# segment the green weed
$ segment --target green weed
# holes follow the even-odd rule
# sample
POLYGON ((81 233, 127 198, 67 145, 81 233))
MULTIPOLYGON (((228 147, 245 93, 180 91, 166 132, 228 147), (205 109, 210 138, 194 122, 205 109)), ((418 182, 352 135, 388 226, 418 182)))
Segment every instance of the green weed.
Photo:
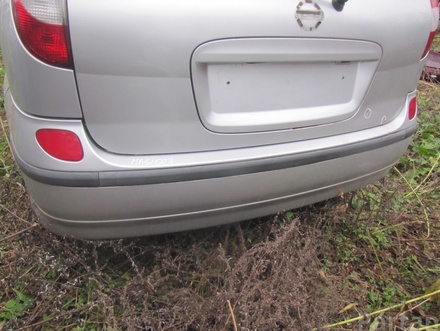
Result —
POLYGON ((34 300, 33 298, 15 289, 12 290, 16 293, 16 298, 10 300, 5 303, 4 309, 0 310, 0 322, 8 321, 14 318, 23 316, 25 310, 34 300))

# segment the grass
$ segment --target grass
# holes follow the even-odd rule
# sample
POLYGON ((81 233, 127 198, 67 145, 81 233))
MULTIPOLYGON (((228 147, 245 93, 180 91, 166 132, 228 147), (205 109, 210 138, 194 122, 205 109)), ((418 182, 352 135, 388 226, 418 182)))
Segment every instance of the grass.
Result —
MULTIPOLYGON (((3 102, 0 98, 0 115, 5 128, 0 133, 0 308, 0 330, 71 330, 76 331, 155 330, 309 330, 329 324, 339 324, 326 329, 340 330, 425 330, 440 320, 437 299, 424 301, 411 299, 439 289, 440 268, 439 181, 440 135, 440 87, 434 83, 419 82, 420 126, 408 151, 386 178, 357 191, 301 209, 229 226, 184 233, 116 241, 87 242, 58 237, 35 225, 36 218, 31 209, 25 187, 8 148, 3 102), (366 315, 378 310, 383 311, 376 315, 366 315), (361 320, 345 321, 365 315, 361 320)), ((0 81, 5 73, 0 61, 0 81)))

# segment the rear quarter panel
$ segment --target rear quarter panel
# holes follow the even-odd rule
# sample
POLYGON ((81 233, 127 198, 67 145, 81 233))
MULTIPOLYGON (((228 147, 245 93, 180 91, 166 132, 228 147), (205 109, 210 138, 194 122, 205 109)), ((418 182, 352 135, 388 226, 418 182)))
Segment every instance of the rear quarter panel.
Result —
POLYGON ((2 49, 3 59, 7 76, 9 81, 11 93, 15 103, 22 111, 34 115, 44 117, 69 118, 80 118, 82 115, 80 107, 73 70, 60 69, 45 64, 36 59, 23 46, 17 34, 13 20, 10 0, 0 0, 0 46, 2 49))

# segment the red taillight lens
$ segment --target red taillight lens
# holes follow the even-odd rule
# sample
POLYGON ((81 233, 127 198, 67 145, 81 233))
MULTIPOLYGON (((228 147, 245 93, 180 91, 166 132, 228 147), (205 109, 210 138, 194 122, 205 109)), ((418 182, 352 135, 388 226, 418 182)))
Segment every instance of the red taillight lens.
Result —
POLYGON ((409 120, 413 120, 416 117, 417 113, 417 101, 416 97, 415 97, 410 100, 408 111, 408 116, 409 120))
POLYGON ((83 151, 81 143, 78 137, 75 133, 66 130, 48 129, 42 129, 37 131, 36 136, 38 142, 42 149, 51 156, 58 159, 66 161, 79 161, 83 159, 83 151))
POLYGON ((422 58, 426 56, 430 49, 438 28, 439 22, 439 0, 431 0, 432 13, 432 17, 431 30, 426 46, 422 56, 422 58))
POLYGON ((42 61, 51 65, 67 68, 71 68, 72 64, 70 48, 70 44, 68 40, 68 30, 65 21, 65 7, 64 0, 12 0, 15 23, 17 30, 23 44, 29 52, 42 61))

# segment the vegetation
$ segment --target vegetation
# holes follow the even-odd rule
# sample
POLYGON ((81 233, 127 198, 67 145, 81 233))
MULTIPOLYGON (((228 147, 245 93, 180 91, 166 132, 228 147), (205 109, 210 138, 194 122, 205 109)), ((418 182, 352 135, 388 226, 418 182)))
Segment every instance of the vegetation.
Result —
MULTIPOLYGON (((74 331, 157 330, 315 330, 320 328, 338 330, 438 330, 440 275, 439 173, 440 145, 440 87, 434 83, 420 82, 418 95, 420 127, 407 153, 384 179, 355 192, 342 194, 337 198, 308 207, 234 225, 184 233, 117 241, 87 242, 56 236, 37 225, 25 188, 8 146, 7 128, 1 96, 0 172, 0 330, 70 330, 74 331)), ((0 82, 5 73, 0 61, 0 82)))

